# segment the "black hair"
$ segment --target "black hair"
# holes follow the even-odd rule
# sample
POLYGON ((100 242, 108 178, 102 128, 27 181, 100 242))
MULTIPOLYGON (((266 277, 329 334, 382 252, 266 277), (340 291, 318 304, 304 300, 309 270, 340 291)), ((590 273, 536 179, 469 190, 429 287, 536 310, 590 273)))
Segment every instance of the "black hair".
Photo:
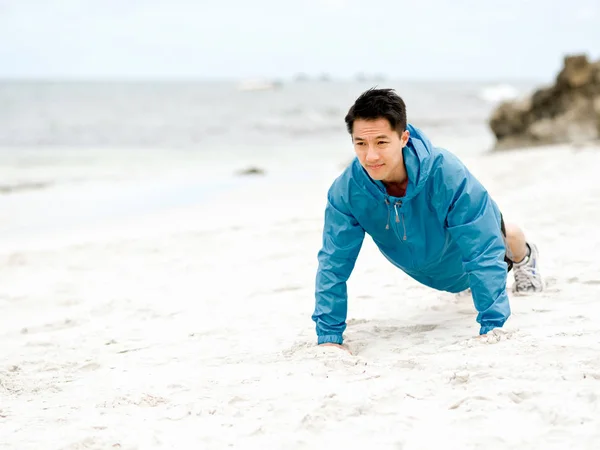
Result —
POLYGON ((384 118, 388 120, 392 129, 397 131, 399 135, 405 131, 407 125, 406 108, 404 101, 393 89, 383 89, 371 88, 361 94, 350 108, 345 118, 345 122, 349 133, 352 134, 354 121, 358 119, 373 120, 384 118))

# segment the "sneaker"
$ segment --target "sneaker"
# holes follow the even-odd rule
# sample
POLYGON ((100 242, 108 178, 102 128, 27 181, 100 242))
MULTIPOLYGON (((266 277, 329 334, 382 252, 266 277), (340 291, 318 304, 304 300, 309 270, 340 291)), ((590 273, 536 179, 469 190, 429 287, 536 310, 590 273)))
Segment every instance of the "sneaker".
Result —
POLYGON ((513 267, 515 282, 512 288, 513 293, 525 294, 528 293, 541 292, 543 289, 543 283, 540 271, 539 272, 538 262, 539 254, 537 248, 534 244, 528 244, 531 250, 530 255, 519 263, 513 263, 513 267))

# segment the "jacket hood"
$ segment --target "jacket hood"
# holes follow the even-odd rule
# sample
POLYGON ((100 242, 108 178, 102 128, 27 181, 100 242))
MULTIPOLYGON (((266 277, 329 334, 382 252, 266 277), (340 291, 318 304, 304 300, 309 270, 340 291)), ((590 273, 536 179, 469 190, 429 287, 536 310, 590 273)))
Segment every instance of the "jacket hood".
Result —
MULTIPOLYGON (((419 128, 415 127, 411 124, 407 124, 407 129, 410 135, 407 145, 403 149, 403 154, 404 162, 408 177, 408 183, 406 193, 402 198, 405 202, 416 196, 424 187, 430 173, 433 162, 432 151, 433 147, 430 141, 419 128)), ((386 190, 384 185, 381 181, 373 180, 362 166, 356 157, 354 163, 357 172, 362 175, 357 178, 360 185, 379 198, 387 196, 386 190)))

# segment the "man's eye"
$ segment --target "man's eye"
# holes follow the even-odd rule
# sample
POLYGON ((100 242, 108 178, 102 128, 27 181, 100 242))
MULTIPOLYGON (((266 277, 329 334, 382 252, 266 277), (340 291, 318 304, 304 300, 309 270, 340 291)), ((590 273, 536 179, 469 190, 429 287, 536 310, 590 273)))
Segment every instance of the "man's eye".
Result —
POLYGON ((379 141, 378 144, 381 145, 387 144, 389 142, 383 141, 379 141))

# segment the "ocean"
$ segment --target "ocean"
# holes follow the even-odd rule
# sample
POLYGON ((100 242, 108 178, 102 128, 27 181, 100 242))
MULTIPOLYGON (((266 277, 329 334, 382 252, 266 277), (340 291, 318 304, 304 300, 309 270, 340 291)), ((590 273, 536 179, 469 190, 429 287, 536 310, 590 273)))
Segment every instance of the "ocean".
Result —
POLYGON ((0 81, 0 231, 5 237, 28 236, 50 230, 65 230, 105 220, 196 204, 225 189, 241 188, 250 179, 259 178, 275 185, 296 177, 308 177, 340 168, 352 158, 353 152, 343 119, 350 105, 361 92, 374 86, 394 88, 405 99, 409 121, 427 133, 434 143, 461 155, 491 151, 494 140, 487 123, 493 109, 501 100, 530 93, 535 86, 533 82, 504 82, 486 83, 462 82, 352 81, 308 80, 261 86, 228 81, 210 82, 64 82, 0 81), (238 172, 255 167, 263 171, 263 177, 239 177, 238 172))

